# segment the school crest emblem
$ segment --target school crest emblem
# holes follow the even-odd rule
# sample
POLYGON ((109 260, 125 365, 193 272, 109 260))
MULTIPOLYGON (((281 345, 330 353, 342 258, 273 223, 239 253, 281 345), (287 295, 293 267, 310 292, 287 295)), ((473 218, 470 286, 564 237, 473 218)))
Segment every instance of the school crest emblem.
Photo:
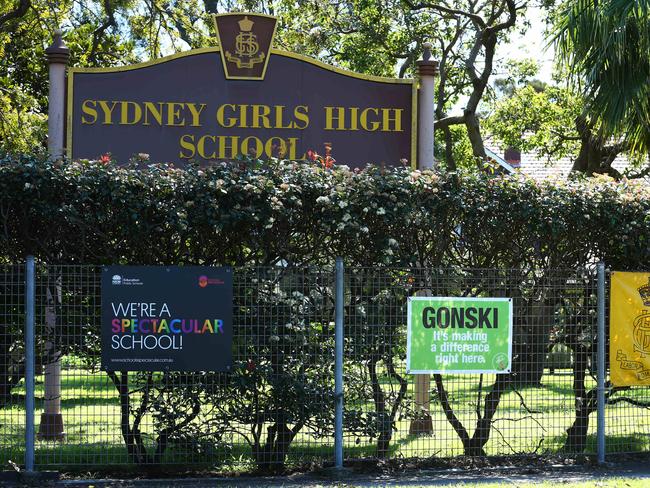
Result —
POLYGON ((219 41, 222 61, 225 75, 227 79, 263 80, 270 56, 270 52, 277 21, 275 17, 260 14, 244 13, 214 15, 217 34, 219 41))

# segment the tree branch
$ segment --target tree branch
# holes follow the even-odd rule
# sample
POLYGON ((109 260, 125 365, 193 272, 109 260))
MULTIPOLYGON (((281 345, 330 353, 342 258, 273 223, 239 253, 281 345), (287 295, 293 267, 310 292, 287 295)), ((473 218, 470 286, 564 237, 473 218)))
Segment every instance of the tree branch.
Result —
POLYGON ((93 32, 93 37, 92 46, 89 55, 89 60, 96 61, 97 50, 99 46, 101 39, 105 32, 108 28, 116 26, 116 21, 114 15, 114 10, 110 0, 103 0, 103 4, 106 15, 106 17, 102 24, 93 32))
POLYGON ((13 10, 1 15, 0 16, 0 30, 2 30, 4 24, 14 19, 20 18, 24 16, 27 12, 31 6, 31 0, 19 0, 18 6, 13 10))
POLYGON ((430 9, 435 10, 441 13, 457 16, 463 16, 469 18, 481 28, 483 29, 487 27, 483 18, 474 13, 458 9, 456 9, 433 3, 426 2, 414 3, 410 0, 406 0, 406 3, 410 9, 415 10, 430 9))
POLYGON ((435 122, 435 129, 444 129, 449 127, 453 125, 459 125, 465 123, 465 116, 448 116, 435 122))

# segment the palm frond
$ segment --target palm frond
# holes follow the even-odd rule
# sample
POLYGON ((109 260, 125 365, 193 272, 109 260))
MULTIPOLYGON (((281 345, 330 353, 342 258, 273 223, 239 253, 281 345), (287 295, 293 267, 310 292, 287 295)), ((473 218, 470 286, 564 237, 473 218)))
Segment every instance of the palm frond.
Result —
POLYGON ((584 93, 587 98, 587 107, 593 117, 597 115, 606 134, 627 140, 636 151, 648 152, 650 148, 650 0, 569 0, 565 4, 553 33, 553 40, 561 60, 584 88, 584 93))

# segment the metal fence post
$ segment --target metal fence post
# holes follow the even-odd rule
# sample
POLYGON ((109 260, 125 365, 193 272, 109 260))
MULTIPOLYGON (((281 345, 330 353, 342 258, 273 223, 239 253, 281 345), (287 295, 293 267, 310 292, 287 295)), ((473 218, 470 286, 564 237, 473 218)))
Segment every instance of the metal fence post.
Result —
POLYGON ((34 256, 28 256, 26 262, 25 314, 25 384, 26 388, 25 401, 25 468, 27 472, 33 472, 34 468, 34 401, 35 345, 34 328, 35 272, 34 256))
POLYGON ((344 315, 344 266, 342 258, 336 258, 336 302, 335 325, 335 397, 336 401, 335 416, 335 464, 336 468, 343 468, 343 341, 344 329, 343 325, 344 315))
POLYGON ((605 349, 606 345, 605 340, 605 264, 601 261, 597 266, 598 296, 598 318, 597 341, 598 345, 597 356, 597 445, 598 464, 605 463, 605 362, 605 349))

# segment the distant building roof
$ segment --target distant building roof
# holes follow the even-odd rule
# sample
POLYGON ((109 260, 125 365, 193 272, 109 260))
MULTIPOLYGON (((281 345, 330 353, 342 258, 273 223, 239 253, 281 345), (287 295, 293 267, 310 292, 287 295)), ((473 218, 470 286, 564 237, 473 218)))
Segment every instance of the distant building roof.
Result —
MULTIPOLYGON (((484 142, 487 156, 495 160, 501 166, 505 169, 510 168, 508 172, 513 172, 518 171, 536 180, 542 180, 550 178, 564 178, 568 176, 573 166, 573 160, 569 157, 560 158, 549 162, 546 157, 540 156, 535 152, 520 152, 516 151, 511 148, 504 148, 494 140, 486 139, 484 142), (518 153, 520 157, 519 161, 515 160, 518 153)), ((615 160, 612 166, 620 172, 624 171, 629 165, 628 159, 623 155, 619 155, 615 160)))

